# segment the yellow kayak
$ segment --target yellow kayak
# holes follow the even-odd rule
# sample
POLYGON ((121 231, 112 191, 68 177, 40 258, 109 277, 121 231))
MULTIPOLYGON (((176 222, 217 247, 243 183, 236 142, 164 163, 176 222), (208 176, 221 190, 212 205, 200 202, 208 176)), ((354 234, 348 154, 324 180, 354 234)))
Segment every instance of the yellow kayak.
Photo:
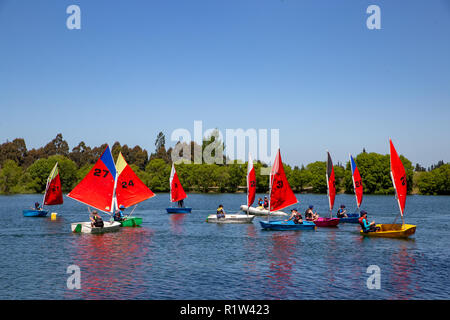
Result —
POLYGON ((416 226, 408 224, 379 224, 375 226, 380 228, 380 230, 376 232, 370 232, 364 233, 361 229, 360 234, 364 236, 380 237, 401 238, 405 238, 410 236, 414 234, 416 230, 416 226))

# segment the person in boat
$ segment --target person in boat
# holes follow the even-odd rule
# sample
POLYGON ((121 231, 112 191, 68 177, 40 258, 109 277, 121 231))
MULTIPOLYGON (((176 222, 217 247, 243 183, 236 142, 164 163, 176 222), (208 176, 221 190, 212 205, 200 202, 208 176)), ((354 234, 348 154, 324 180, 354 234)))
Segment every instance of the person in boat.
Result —
POLYGON ((376 225, 374 221, 372 221, 369 225, 367 218, 367 212, 363 210, 361 212, 361 216, 359 219, 360 226, 364 233, 373 232, 379 231, 381 229, 378 227, 376 227, 376 225))
POLYGON ((313 221, 318 219, 319 215, 316 213, 318 212, 314 213, 313 210, 314 206, 312 205, 311 204, 305 212, 305 219, 308 221, 313 221))
POLYGON ((268 209, 269 205, 269 201, 267 197, 266 195, 264 198, 264 205, 263 203, 264 209, 268 209))
POLYGON ((217 210, 217 219, 225 218, 225 212, 223 208, 223 205, 219 205, 218 209, 217 210))
POLYGON ((286 221, 294 220, 292 221, 296 224, 301 224, 303 223, 303 219, 301 214, 296 210, 298 209, 292 209, 291 211, 291 215, 289 219, 285 220, 286 221))
POLYGON ((116 211, 113 218, 114 218, 114 221, 122 221, 126 220, 126 219, 124 215, 124 210, 126 209, 124 205, 120 205, 119 210, 116 211))
POLYGON ((337 218, 346 218, 348 217, 346 213, 347 212, 345 208, 345 205, 341 205, 337 212, 337 218))
POLYGON ((90 218, 91 222, 91 226, 94 227, 98 227, 102 228, 104 225, 103 220, 96 210, 93 210, 90 218))
POLYGON ((182 199, 178 201, 178 206, 179 208, 183 208, 184 206, 184 200, 182 199))
POLYGON ((39 211, 43 210, 39 203, 40 202, 35 202, 34 209, 34 210, 38 210, 39 211))
POLYGON ((263 200, 264 199, 260 198, 258 200, 258 207, 263 208, 264 204, 263 200))

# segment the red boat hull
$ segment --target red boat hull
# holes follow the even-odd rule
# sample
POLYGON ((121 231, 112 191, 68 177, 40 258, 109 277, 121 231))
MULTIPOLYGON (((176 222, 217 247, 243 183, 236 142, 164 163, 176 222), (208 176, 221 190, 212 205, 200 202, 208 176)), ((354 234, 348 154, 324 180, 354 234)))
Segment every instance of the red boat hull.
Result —
POLYGON ((314 223, 319 227, 336 227, 339 223, 339 218, 323 218, 321 217, 314 221, 314 223))

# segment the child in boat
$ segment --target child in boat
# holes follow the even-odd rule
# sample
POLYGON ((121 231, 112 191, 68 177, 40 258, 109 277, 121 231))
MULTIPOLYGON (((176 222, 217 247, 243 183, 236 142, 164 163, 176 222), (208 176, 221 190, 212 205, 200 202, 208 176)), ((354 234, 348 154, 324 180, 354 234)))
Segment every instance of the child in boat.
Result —
POLYGON ((114 215, 114 221, 121 221, 125 220, 124 215, 124 210, 127 209, 123 206, 125 205, 120 205, 119 210, 116 211, 114 215))
POLYGON ((265 209, 268 209, 269 205, 269 202, 267 196, 265 196, 264 199, 264 205, 263 205, 265 209))
POLYGON ((346 205, 341 205, 339 210, 337 212, 337 218, 346 218, 348 217, 346 213, 345 206, 346 205))
POLYGON ((318 214, 313 212, 313 205, 310 205, 308 209, 305 212, 305 219, 308 221, 313 221, 318 219, 319 217, 319 215, 318 214))
POLYGON ((296 210, 298 209, 292 209, 291 211, 291 215, 289 219, 288 219, 284 221, 288 221, 293 220, 295 224, 302 224, 303 222, 301 214, 296 210))
POLYGON ((372 221, 369 225, 367 218, 367 212, 363 210, 361 212, 361 217, 359 218, 359 222, 364 233, 373 232, 379 231, 381 229, 378 227, 376 227, 376 225, 374 221, 372 221))
POLYGON ((217 219, 225 218, 225 212, 223 208, 223 205, 219 205, 218 209, 217 210, 217 219))
POLYGON ((178 201, 178 206, 179 208, 183 208, 184 206, 184 200, 182 199, 178 201))
POLYGON ((264 203, 262 198, 259 198, 258 201, 258 207, 263 208, 264 203))
POLYGON ((95 209, 93 212, 92 210, 92 216, 90 218, 91 222, 91 226, 94 227, 98 227, 102 228, 104 225, 103 221, 101 217, 95 209))
POLYGON ((40 202, 35 202, 35 208, 34 209, 39 211, 43 209, 42 208, 39 203, 40 202))

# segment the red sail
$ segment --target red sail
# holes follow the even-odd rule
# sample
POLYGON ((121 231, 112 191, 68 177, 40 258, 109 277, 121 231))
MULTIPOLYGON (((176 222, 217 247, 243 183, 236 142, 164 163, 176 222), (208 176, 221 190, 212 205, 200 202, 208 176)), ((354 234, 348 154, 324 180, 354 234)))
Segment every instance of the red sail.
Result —
POLYGON ((118 178, 117 179, 116 195, 117 203, 118 208, 122 205, 128 207, 137 204, 156 195, 138 178, 131 168, 126 162, 121 153, 120 152, 116 165, 118 178))
POLYGON ((281 158, 280 150, 279 149, 272 168, 270 179, 270 186, 271 190, 270 197, 270 211, 277 211, 292 205, 298 202, 298 201, 289 184, 284 171, 283 164, 281 158))
POLYGON ((44 200, 44 205, 58 205, 63 204, 63 197, 62 193, 60 177, 59 173, 57 173, 55 177, 51 180, 47 188, 47 189, 44 200))
POLYGON ((407 194, 407 182, 405 170, 403 165, 397 153, 391 140, 390 141, 390 152, 391 174, 392 178, 397 197, 398 202, 401 214, 403 217, 406 200, 407 194))
POLYGON ((101 157, 90 171, 85 177, 67 196, 102 211, 112 212, 114 188, 116 174, 116 170, 109 147, 106 148, 101 157))
POLYGON ((171 202, 176 202, 184 199, 188 197, 187 196, 181 184, 175 169, 174 164, 172 164, 172 167, 170 179, 170 192, 171 202))
POLYGON ((333 210, 336 192, 335 183, 335 177, 333 165, 331 157, 329 152, 327 152, 327 171, 326 175, 327 179, 327 188, 328 190, 329 206, 331 212, 333 210))
POLYGON ((255 199, 256 191, 256 177, 255 170, 253 166, 253 162, 250 153, 249 155, 248 163, 247 182, 247 205, 249 209, 251 205, 252 205, 255 199))
POLYGON ((360 208, 362 202, 363 196, 363 188, 362 179, 360 175, 359 171, 354 160, 352 156, 350 154, 350 160, 352 173, 352 177, 354 188, 357 203, 357 207, 360 208))

